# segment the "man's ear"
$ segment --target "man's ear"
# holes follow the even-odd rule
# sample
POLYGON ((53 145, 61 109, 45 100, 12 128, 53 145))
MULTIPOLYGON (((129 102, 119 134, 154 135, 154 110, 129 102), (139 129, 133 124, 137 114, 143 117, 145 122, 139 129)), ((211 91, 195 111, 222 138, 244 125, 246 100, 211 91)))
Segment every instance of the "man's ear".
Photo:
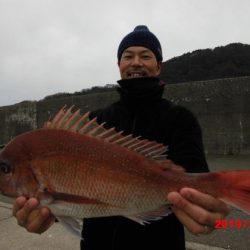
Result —
POLYGON ((160 61, 157 62, 158 74, 162 73, 161 72, 162 66, 162 62, 160 61))
POLYGON ((160 60, 158 63, 158 69, 161 70, 162 66, 162 62, 160 60))

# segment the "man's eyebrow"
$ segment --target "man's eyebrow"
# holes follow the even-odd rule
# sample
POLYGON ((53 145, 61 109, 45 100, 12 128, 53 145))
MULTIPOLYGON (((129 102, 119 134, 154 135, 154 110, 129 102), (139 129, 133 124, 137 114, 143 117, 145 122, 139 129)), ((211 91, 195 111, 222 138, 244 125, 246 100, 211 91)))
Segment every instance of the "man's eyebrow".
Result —
POLYGON ((144 50, 140 52, 143 53, 154 53, 149 50, 144 50))

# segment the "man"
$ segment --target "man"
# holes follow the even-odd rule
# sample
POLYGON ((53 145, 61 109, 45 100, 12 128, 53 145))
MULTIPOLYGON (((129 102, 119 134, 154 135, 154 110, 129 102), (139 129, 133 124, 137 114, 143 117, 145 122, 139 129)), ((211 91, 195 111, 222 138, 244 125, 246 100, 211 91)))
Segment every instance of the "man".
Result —
MULTIPOLYGON (((118 47, 118 64, 122 81, 118 81, 119 86, 120 100, 105 109, 94 112, 89 117, 97 116, 98 123, 106 122, 107 128, 114 127, 119 131, 124 131, 124 135, 130 134, 165 144, 168 148, 168 158, 182 166, 189 172, 206 172, 208 169, 204 154, 200 127, 196 119, 191 112, 162 98, 164 86, 158 77, 161 71, 162 61, 162 52, 160 43, 156 36, 148 30, 147 26, 137 26, 134 31, 125 36, 118 47)), ((192 189, 184 188, 179 193, 173 192, 166 197, 172 204, 172 214, 160 220, 154 221, 144 226, 122 217, 112 217, 84 219, 82 249, 113 249, 117 250, 126 249, 185 249, 185 243, 183 225, 194 234, 205 234, 213 231, 215 220, 224 218, 228 213, 228 207, 221 201, 192 189)), ((47 208, 37 208, 39 203, 36 199, 32 198, 28 200, 23 197, 19 197, 14 205, 13 212, 17 219, 19 225, 24 226, 29 232, 41 233, 47 230, 54 222, 54 217, 47 208)))

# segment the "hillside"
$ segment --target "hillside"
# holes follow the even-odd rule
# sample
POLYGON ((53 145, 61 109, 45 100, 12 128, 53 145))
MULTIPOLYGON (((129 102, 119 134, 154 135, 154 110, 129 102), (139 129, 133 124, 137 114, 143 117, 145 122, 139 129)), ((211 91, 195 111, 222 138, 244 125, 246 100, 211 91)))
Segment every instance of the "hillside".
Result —
POLYGON ((217 47, 213 49, 209 49, 197 50, 171 59, 163 63, 163 67, 161 77, 162 80, 168 83, 174 83, 194 81, 228 78, 243 76, 250 76, 250 45, 238 43, 234 43, 225 46, 217 47))
MULTIPOLYGON (((238 43, 234 43, 221 47, 217 47, 214 49, 206 49, 193 51, 177 57, 175 57, 163 63, 162 73, 160 77, 164 81, 168 83, 175 83, 195 81, 229 78, 244 76, 250 76, 250 45, 238 43)), ((96 86, 76 92, 72 94, 68 93, 57 93, 43 98, 46 100, 71 96, 82 95, 92 93, 97 93, 113 91, 117 86, 109 83, 104 86, 96 86)))

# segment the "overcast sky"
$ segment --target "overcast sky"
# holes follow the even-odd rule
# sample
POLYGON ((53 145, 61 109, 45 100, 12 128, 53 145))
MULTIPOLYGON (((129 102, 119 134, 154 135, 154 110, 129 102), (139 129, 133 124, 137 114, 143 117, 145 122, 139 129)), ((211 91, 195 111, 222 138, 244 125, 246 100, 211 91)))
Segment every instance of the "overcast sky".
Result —
POLYGON ((199 49, 212 48, 236 42, 250 44, 250 0, 244 0, 145 0, 20 0, 0 0, 0 106, 9 105, 26 100, 39 100, 49 95, 61 92, 73 92, 94 86, 101 86, 107 84, 115 84, 119 77, 116 54, 119 43, 124 36, 133 30, 136 25, 145 24, 159 39, 163 49, 164 61, 191 51, 199 49))

